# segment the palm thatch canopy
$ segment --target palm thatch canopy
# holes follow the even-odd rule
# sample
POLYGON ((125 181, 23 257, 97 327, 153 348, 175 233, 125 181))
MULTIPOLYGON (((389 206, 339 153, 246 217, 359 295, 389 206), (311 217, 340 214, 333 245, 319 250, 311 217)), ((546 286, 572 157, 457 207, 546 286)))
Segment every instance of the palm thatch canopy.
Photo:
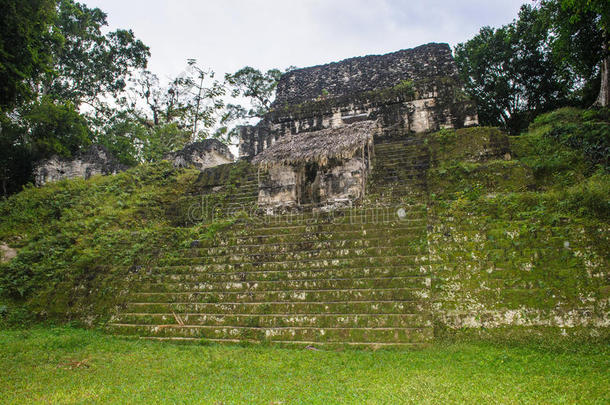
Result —
POLYGON ((363 121, 336 128, 330 128, 313 132, 299 133, 281 137, 277 142, 254 157, 251 162, 266 168, 279 165, 295 165, 315 162, 323 166, 327 164, 329 160, 334 158, 343 159, 351 159, 361 147, 365 147, 372 142, 374 134, 378 129, 377 121, 363 121))

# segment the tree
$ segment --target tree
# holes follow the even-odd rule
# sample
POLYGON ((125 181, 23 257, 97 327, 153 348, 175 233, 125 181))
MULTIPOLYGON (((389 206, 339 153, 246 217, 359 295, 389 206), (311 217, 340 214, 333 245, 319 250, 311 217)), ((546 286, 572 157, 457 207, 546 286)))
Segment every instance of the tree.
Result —
POLYGON ((26 2, 19 0, 0 0, 0 7, 0 69, 0 110, 10 109, 32 97, 32 92, 27 83, 31 80, 36 80, 41 74, 50 70, 52 65, 52 56, 48 49, 48 43, 51 39, 50 28, 54 20, 56 0, 31 0, 26 2))
POLYGON ((55 103, 49 97, 44 97, 40 102, 32 105, 25 114, 23 118, 27 125, 27 139, 32 149, 32 156, 35 161, 55 155, 70 157, 85 147, 91 145, 91 132, 85 118, 79 113, 74 105, 69 101, 61 103, 55 103))
POLYGON ((33 164, 31 153, 31 149, 25 138, 23 129, 8 119, 6 116, 0 115, 0 180, 2 196, 6 197, 11 194, 20 191, 21 186, 26 183, 31 179, 33 164))
MULTIPOLYGON (((270 69, 264 73, 257 69, 247 66, 234 73, 225 75, 225 83, 231 90, 231 97, 246 100, 246 105, 230 103, 226 106, 225 112, 220 121, 221 126, 217 131, 217 133, 230 139, 237 135, 237 130, 236 124, 242 124, 256 118, 259 118, 266 114, 270 109, 282 71, 278 69, 270 69), (228 126, 232 126, 231 130, 228 126)), ((294 67, 289 67, 286 71, 294 69, 294 67)))
POLYGON ((609 80, 610 76, 610 2, 606 0, 542 0, 542 9, 549 13, 554 38, 553 47, 557 58, 571 67, 585 82, 588 87, 599 88, 594 105, 608 107, 610 96, 609 80))
POLYGON ((214 72, 210 70, 205 70, 198 66, 194 59, 189 59, 186 71, 174 78, 166 85, 162 85, 158 77, 150 71, 142 71, 139 76, 132 81, 133 85, 130 89, 128 96, 123 100, 124 107, 135 120, 149 128, 159 127, 169 124, 175 124, 176 128, 190 133, 191 141, 208 138, 211 134, 211 130, 218 121, 220 112, 225 107, 222 98, 225 93, 225 87, 214 78, 214 72))
POLYGON ((467 91, 477 103, 481 123, 488 125, 498 125, 506 128, 513 133, 519 133, 535 115, 550 110, 567 103, 574 81, 569 71, 556 63, 552 57, 549 39, 549 26, 543 13, 538 9, 524 5, 521 9, 517 20, 498 29, 483 27, 474 38, 456 47, 455 55, 458 66, 467 91))
POLYGON ((122 163, 129 166, 134 166, 142 161, 142 149, 148 134, 148 129, 141 123, 135 120, 125 111, 121 111, 112 116, 105 124, 96 136, 96 142, 104 146, 122 163))
POLYGON ((225 80, 232 88, 232 97, 245 97, 249 99, 251 103, 251 108, 245 113, 249 117, 260 117, 266 113, 269 109, 278 83, 282 73, 279 69, 270 69, 264 74, 260 71, 251 67, 247 66, 234 73, 225 75, 225 80))
POLYGON ((134 69, 145 68, 149 49, 128 30, 117 30, 103 35, 102 29, 107 23, 105 14, 97 8, 91 9, 72 0, 33 0, 29 1, 1 0, 2 4, 0 47, 0 134, 3 151, 0 169, 4 193, 16 191, 32 177, 31 171, 32 161, 47 158, 54 154, 70 156, 94 140, 90 127, 104 125, 114 111, 106 103, 108 99, 118 98, 125 88, 127 80, 134 69), (94 111, 81 114, 81 109, 86 103, 94 111), (29 164, 17 164, 18 159, 29 159, 29 164))
POLYGON ((189 111, 190 118, 192 122, 192 134, 194 138, 200 136, 198 129, 198 125, 202 125, 205 130, 201 135, 206 136, 210 133, 206 132, 217 123, 217 112, 224 108, 224 102, 219 98, 225 95, 225 90, 222 84, 214 80, 210 85, 206 86, 206 78, 214 79, 214 72, 210 70, 204 70, 197 66, 195 59, 188 59, 189 73, 183 80, 184 85, 190 88, 192 98, 191 107, 189 111))
POLYGON ((59 0, 55 28, 61 39, 52 43, 53 70, 45 75, 44 79, 39 84, 39 94, 50 96, 57 100, 68 100, 79 106, 84 103, 100 111, 104 109, 103 98, 115 98, 125 89, 127 80, 133 70, 145 68, 150 54, 149 48, 136 38, 131 30, 117 30, 104 35, 101 30, 107 23, 107 15, 97 8, 91 9, 72 0, 59 0))
POLYGON ((36 161, 55 155, 70 157, 83 148, 91 144, 91 134, 86 119, 79 113, 71 102, 57 103, 46 97, 37 102, 29 104, 20 122, 14 122, 2 116, 0 138, 0 181, 2 185, 2 194, 6 196, 11 193, 19 191, 22 185, 32 180, 32 171, 36 161))

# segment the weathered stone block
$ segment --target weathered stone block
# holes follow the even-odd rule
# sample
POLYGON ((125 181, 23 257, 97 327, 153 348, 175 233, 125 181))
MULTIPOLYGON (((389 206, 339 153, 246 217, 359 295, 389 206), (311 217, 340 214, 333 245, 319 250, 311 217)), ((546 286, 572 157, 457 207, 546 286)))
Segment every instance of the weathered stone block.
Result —
POLYGON ((104 146, 98 145, 93 145, 87 150, 77 155, 72 159, 68 159, 57 156, 39 162, 34 171, 35 185, 41 186, 49 182, 66 179, 79 178, 87 179, 95 175, 105 175, 114 174, 126 170, 127 166, 121 164, 104 146))
POLYGON ((181 150, 168 154, 165 159, 171 161, 174 166, 178 168, 189 167, 194 167, 201 170, 233 162, 234 158, 227 146, 219 141, 214 139, 206 139, 206 140, 188 144, 181 150))

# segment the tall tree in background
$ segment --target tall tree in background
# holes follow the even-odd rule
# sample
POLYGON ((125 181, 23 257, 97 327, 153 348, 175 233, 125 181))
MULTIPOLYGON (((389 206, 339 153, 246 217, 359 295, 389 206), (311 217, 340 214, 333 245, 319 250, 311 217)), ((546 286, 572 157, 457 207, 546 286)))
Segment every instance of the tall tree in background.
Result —
POLYGON ((56 154, 68 157, 89 145, 95 138, 91 126, 98 126, 110 117, 113 111, 105 102, 117 97, 125 88, 127 79, 134 69, 146 67, 149 49, 128 30, 118 30, 104 34, 102 30, 107 24, 106 15, 96 7, 92 9, 71 0, 33 1, 2 0, 2 21, 0 43, 0 77, 1 95, 0 134, 3 151, 0 155, 0 177, 3 195, 19 190, 23 184, 30 180, 34 162, 56 154), (80 108, 88 104, 90 113, 82 114, 80 108))
POLYGON ((0 0, 0 111, 6 110, 26 101, 33 96, 29 81, 38 79, 41 74, 50 71, 53 61, 48 46, 52 39, 51 28, 55 18, 55 0, 32 0, 28 1, 14 0, 0 0))
MULTIPOLYGON (((237 135, 237 125, 249 122, 253 119, 260 118, 270 110, 277 85, 282 74, 282 71, 278 69, 271 69, 263 73, 260 70, 247 66, 234 73, 225 75, 225 84, 231 89, 230 93, 233 98, 242 102, 242 104, 232 103, 227 104, 225 112, 220 121, 221 126, 216 132, 229 140, 233 138, 237 135)), ((294 69, 294 67, 289 67, 286 71, 294 69)))
POLYGON ((482 124, 502 126, 514 134, 523 130, 535 115, 558 107, 566 103, 573 88, 574 79, 569 70, 556 63, 551 53, 548 19, 542 11, 528 5, 523 5, 516 21, 497 29, 484 26, 476 37, 457 46, 455 52, 456 60, 467 91, 474 98, 478 105, 479 116, 482 124))
POLYGON ((101 143, 121 159, 122 163, 147 162, 159 160, 169 152, 182 148, 185 144, 214 136, 213 130, 220 118, 221 112, 225 106, 222 97, 225 93, 225 86, 214 78, 214 71, 199 67, 195 59, 189 59, 185 70, 166 84, 161 83, 157 75, 149 71, 142 71, 131 80, 132 84, 126 94, 119 102, 123 109, 111 119, 98 136, 101 143))
POLYGON ((609 106, 610 92, 609 84, 610 74, 610 1, 606 0, 543 0, 540 7, 549 14, 554 36, 553 47, 557 59, 562 61, 575 71, 585 81, 585 102, 589 101, 586 94, 591 94, 596 98, 595 105, 605 107, 609 106))
POLYGON ((134 70, 145 68, 150 55, 149 48, 136 38, 131 30, 120 29, 104 34, 101 29, 107 25, 107 15, 98 8, 89 8, 72 0, 59 0, 55 28, 61 39, 52 43, 53 68, 39 84, 39 94, 52 97, 58 100, 68 100, 79 106, 86 104, 101 113, 104 109, 104 100, 116 98, 125 88, 129 77, 134 70))

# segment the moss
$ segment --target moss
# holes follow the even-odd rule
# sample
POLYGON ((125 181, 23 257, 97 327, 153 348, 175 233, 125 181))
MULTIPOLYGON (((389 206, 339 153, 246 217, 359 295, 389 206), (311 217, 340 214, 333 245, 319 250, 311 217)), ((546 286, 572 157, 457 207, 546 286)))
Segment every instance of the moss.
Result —
MULTIPOLYGON (((118 328, 117 332, 212 338, 220 336, 259 340, 418 342, 429 339, 430 327, 419 330, 422 318, 385 317, 333 320, 328 314, 411 314, 434 317, 440 329, 450 330, 465 325, 500 328, 520 323, 555 324, 595 325, 604 316, 607 287, 610 178, 603 169, 578 171, 589 166, 581 152, 566 146, 556 147, 536 131, 543 131, 542 123, 532 133, 510 138, 496 128, 471 128, 416 135, 407 144, 398 140, 379 146, 378 156, 400 157, 377 165, 370 179, 371 195, 354 209, 330 213, 311 212, 275 217, 232 215, 238 200, 248 209, 255 207, 258 173, 245 161, 200 172, 177 170, 166 164, 144 166, 113 177, 57 183, 40 189, 30 189, 0 204, 0 212, 7 214, 0 224, 1 238, 21 247, 18 258, 1 268, 0 285, 4 293, 38 313, 57 318, 107 319, 117 304, 133 311, 222 314, 228 322, 243 328, 166 328, 150 332, 162 319, 155 315, 145 319, 146 328, 118 328), (277 336, 266 336, 261 329, 272 325, 269 314, 301 314, 307 329, 281 330, 277 336), (198 203, 214 207, 213 215, 191 216, 198 203), (374 323, 414 329, 366 331, 374 323), (321 335, 319 328, 331 327, 337 322, 350 326, 321 335), (404 219, 396 216, 397 207, 405 209, 404 219), (381 197, 386 206, 377 206, 374 197, 381 197), (386 175, 400 180, 383 183, 386 175), (147 305, 134 307, 134 300, 147 305)), ((287 327, 297 322, 286 316, 272 321, 287 327)))

